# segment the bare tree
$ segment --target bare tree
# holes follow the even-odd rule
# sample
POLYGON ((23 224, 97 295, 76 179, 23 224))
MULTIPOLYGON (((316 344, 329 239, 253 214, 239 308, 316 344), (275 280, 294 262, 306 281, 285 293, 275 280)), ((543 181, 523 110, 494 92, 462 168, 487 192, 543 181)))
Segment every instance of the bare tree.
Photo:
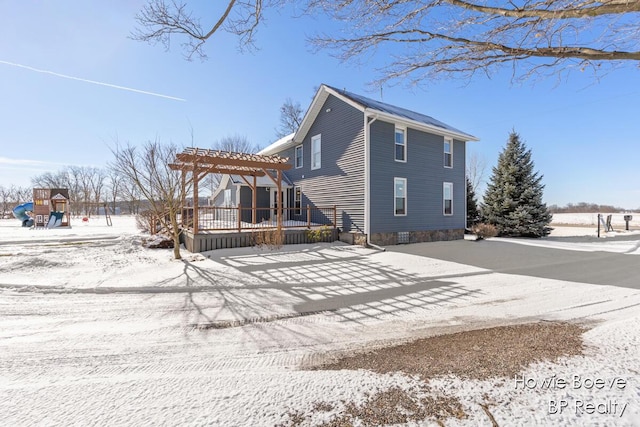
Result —
MULTIPOLYGON (((342 35, 337 37, 332 34, 311 39, 315 46, 332 49, 342 60, 350 60, 389 46, 394 50, 377 84, 394 79, 407 79, 414 83, 441 76, 471 76, 477 72, 489 73, 502 66, 509 65, 522 64, 521 77, 562 71, 574 68, 600 71, 607 66, 614 67, 625 61, 640 61, 640 0, 529 0, 499 4, 476 0, 391 0, 387 1, 369 0, 308 0, 304 3, 308 14, 322 13, 343 24, 342 35)), ((211 22, 203 26, 183 0, 149 0, 137 17, 138 28, 134 34, 135 39, 162 43, 169 49, 171 36, 182 36, 185 53, 190 59, 194 54, 204 58, 203 44, 219 30, 226 30, 238 36, 241 47, 253 45, 256 30, 264 18, 264 9, 287 3, 297 3, 290 0, 227 0, 220 11, 211 13, 211 22)))
POLYGON ((467 158, 466 173, 468 179, 471 185, 471 187, 474 193, 478 194, 478 190, 479 186, 483 183, 486 170, 486 160, 484 157, 480 157, 476 152, 470 152, 467 158))
POLYGON ((70 183, 70 177, 68 172, 68 168, 64 168, 55 172, 46 172, 40 175, 36 176, 31 179, 32 184, 34 187, 51 188, 68 188, 70 183))
POLYGON ((128 213, 136 215, 140 213, 140 209, 142 204, 140 191, 137 187, 135 183, 126 177, 122 177, 121 188, 121 192, 127 207, 128 213))
POLYGON ((148 142, 140 148, 129 145, 123 147, 117 146, 111 150, 116 158, 110 165, 114 172, 118 173, 133 183, 142 196, 147 200, 154 215, 161 224, 172 236, 174 244, 174 259, 181 259, 180 248, 180 238, 181 230, 178 220, 178 215, 182 207, 182 201, 186 194, 183 191, 181 173, 170 169, 169 164, 174 162, 179 149, 174 144, 164 145, 157 140, 148 142))
POLYGON ((280 126, 276 131, 277 138, 281 138, 297 131, 303 121, 304 111, 299 102, 294 102, 291 98, 287 98, 280 108, 280 126))
POLYGON ((15 186, 12 185, 11 187, 0 186, 0 218, 4 218, 4 216, 10 212, 14 206, 15 199, 14 198, 15 190, 15 186))
POLYGON ((14 194, 16 205, 20 203, 24 203, 28 201, 32 201, 33 199, 33 188, 27 187, 15 187, 15 191, 14 194))
MULTIPOLYGON (((259 146, 250 142, 247 137, 243 135, 236 134, 224 137, 214 143, 211 148, 215 150, 248 153, 255 153, 259 150, 259 146)), ((212 195, 214 193, 222 178, 222 174, 210 173, 203 179, 203 186, 209 189, 212 195)))
POLYGON ((115 214, 116 212, 117 202, 123 198, 124 192, 123 178, 115 171, 111 169, 106 171, 106 189, 108 198, 111 205, 111 211, 115 214))

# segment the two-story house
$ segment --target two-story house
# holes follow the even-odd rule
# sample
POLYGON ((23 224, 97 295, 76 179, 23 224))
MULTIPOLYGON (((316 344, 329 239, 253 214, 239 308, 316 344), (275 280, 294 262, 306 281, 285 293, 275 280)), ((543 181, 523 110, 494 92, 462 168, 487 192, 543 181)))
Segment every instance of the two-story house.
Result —
MULTIPOLYGON (((316 94, 297 131, 261 150, 259 154, 277 154, 288 159, 294 165, 286 174, 284 205, 293 208, 287 211, 292 218, 305 206, 337 206, 337 220, 343 239, 356 235, 366 236, 368 242, 382 245, 463 238, 466 218, 465 152, 467 141, 477 141, 477 138, 426 115, 401 108, 322 84, 316 94)), ((234 199, 248 199, 249 188, 243 189, 243 181, 229 176, 224 178, 218 190, 214 195, 215 204, 233 203, 234 199)), ((270 208, 276 203, 273 188, 266 187, 263 204, 269 192, 270 208)))

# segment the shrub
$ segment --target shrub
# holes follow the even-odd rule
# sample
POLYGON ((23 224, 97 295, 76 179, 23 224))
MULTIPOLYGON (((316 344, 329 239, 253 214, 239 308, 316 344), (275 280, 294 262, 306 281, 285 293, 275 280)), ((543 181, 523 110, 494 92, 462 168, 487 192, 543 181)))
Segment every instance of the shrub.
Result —
MULTIPOLYGON (((136 224, 137 228, 146 233, 155 234, 152 228, 154 221, 155 216, 152 210, 145 210, 140 212, 140 213, 136 215, 136 224)), ((159 230, 155 230, 156 233, 159 230)))
POLYGON ((306 234, 309 241, 314 243, 322 241, 326 241, 331 235, 331 230, 328 226, 324 225, 322 227, 315 229, 306 231, 306 234))
POLYGON ((282 247, 284 243, 284 232, 276 229, 266 229, 264 230, 254 231, 251 236, 252 240, 254 246, 261 248, 266 247, 271 250, 278 249, 282 247))
POLYGON ((497 236, 498 232, 496 227, 494 225, 485 223, 480 223, 473 226, 472 229, 473 233, 477 236, 477 240, 482 240, 486 238, 489 238, 497 236))

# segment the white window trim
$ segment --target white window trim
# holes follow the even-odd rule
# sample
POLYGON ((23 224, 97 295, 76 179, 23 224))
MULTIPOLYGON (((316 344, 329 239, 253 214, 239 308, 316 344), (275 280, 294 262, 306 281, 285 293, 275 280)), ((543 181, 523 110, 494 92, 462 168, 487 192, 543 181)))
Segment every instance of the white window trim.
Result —
POLYGON ((449 182, 443 182, 443 194, 442 192, 443 198, 442 200, 443 204, 442 206, 443 210, 443 215, 446 216, 453 216, 454 212, 453 207, 453 183, 449 182), (446 213, 445 211, 446 207, 445 206, 445 201, 448 199, 445 199, 446 189, 448 187, 450 187, 451 205, 451 213, 446 213))
POLYGON ((303 145, 301 144, 297 146, 296 146, 294 150, 294 160, 295 168, 298 169, 303 167, 304 163, 304 154, 303 145), (300 161, 300 165, 297 164, 297 158, 298 160, 297 152, 299 148, 301 152, 300 161))
POLYGON ((406 163, 407 161, 407 149, 408 143, 407 132, 407 128, 402 126, 396 125, 394 129, 393 149, 394 149, 393 153, 394 159, 397 162, 406 163), (396 132, 399 131, 399 130, 403 132, 404 137, 403 154, 404 159, 400 160, 396 158, 396 145, 400 145, 396 143, 396 132))
POLYGON ((393 208, 394 216, 400 217, 401 216, 407 216, 408 208, 408 195, 407 178, 398 177, 394 177, 393 184, 393 208), (396 213, 396 180, 403 180, 404 196, 405 201, 404 204, 404 213, 400 214, 396 213))
POLYGON ((443 149, 443 159, 444 167, 447 168, 453 168, 453 138, 448 137, 444 137, 443 149), (450 154, 451 162, 452 163, 448 166, 447 166, 444 160, 446 158, 446 154, 449 154, 450 154), (446 147, 446 143, 449 143, 450 151, 449 153, 445 152, 444 149, 445 145, 446 147))
POLYGON ((310 169, 312 170, 316 170, 321 168, 321 155, 322 149, 321 134, 320 134, 313 136, 311 139, 311 160, 310 169), (318 158, 317 166, 315 165, 314 158, 315 151, 314 148, 314 142, 316 142, 316 140, 319 145, 318 158))

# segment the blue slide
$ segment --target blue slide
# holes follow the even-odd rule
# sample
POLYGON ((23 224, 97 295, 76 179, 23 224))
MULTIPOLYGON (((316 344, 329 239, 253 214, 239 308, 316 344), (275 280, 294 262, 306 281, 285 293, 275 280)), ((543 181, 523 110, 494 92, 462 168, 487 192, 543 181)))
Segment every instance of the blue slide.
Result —
POLYGON ((22 223, 22 227, 30 227, 34 225, 34 220, 26 212, 32 212, 34 208, 33 202, 29 202, 16 206, 13 210, 13 214, 15 218, 19 219, 22 223))

